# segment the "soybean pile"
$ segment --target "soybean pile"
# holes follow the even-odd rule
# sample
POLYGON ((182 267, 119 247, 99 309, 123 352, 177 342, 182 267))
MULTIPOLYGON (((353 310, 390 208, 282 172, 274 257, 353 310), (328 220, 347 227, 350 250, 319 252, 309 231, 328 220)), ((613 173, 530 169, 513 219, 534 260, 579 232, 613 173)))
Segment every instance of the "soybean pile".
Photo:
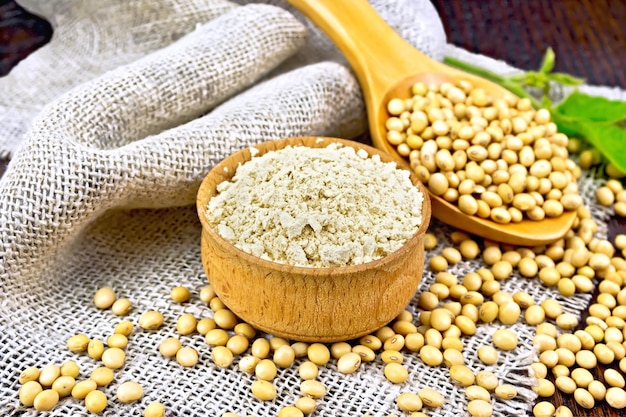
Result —
POLYGON ((387 109, 390 116, 386 122, 386 138, 401 156, 408 158, 413 170, 432 193, 457 206, 463 213, 489 219, 502 224, 519 222, 525 219, 538 221, 548 217, 558 217, 566 210, 576 210, 582 203, 576 180, 581 176, 581 169, 568 156, 568 136, 558 132, 547 109, 534 110, 528 98, 519 98, 511 94, 494 100, 483 89, 474 87, 469 81, 461 80, 456 84, 427 85, 419 81, 410 88, 412 96, 407 99, 394 98, 388 102, 387 109))

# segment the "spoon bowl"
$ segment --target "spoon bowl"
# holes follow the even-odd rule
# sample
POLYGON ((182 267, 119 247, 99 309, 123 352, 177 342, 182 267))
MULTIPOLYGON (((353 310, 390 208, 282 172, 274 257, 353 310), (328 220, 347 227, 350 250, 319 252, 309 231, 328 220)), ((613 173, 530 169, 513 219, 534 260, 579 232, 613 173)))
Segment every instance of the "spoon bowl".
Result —
MULTIPOLYGON (((361 85, 367 110, 371 138, 373 145, 400 160, 406 161, 387 140, 385 123, 389 116, 385 107, 390 98, 409 98, 412 85, 420 81, 426 84, 456 83, 461 80, 466 80, 483 89, 493 98, 502 98, 512 95, 508 90, 490 81, 456 69, 432 59, 415 48, 394 31, 365 0, 288 0, 289 3, 309 18, 326 33, 342 52, 350 64, 361 85)), ((517 223, 502 224, 475 216, 468 215, 459 210, 457 206, 429 192, 431 200, 433 216, 447 224, 485 238, 504 243, 527 246, 541 245, 551 243, 563 237, 572 226, 576 217, 576 211, 566 211, 560 216, 537 221, 525 219, 517 223)))

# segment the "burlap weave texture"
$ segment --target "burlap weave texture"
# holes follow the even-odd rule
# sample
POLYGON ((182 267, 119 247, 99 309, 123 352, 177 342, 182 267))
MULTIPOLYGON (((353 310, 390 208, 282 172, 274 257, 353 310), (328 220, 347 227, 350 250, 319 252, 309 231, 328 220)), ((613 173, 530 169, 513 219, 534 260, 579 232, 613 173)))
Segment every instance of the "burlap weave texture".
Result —
MULTIPOLYGON (((137 7, 136 17, 146 18, 139 10, 147 6, 155 15, 145 21, 146 27, 181 20, 187 23, 159 29, 161 40, 129 52, 124 61, 108 62, 84 79, 72 79, 57 89, 22 141, 23 131, 12 133, 6 151, 21 143, 0 185, 0 415, 36 415, 32 408, 21 407, 17 398, 19 372, 24 368, 74 360, 80 364, 82 380, 99 364, 85 355, 71 354, 65 347, 65 339, 78 332, 104 341, 120 318, 94 307, 92 297, 98 287, 110 286, 135 304, 129 319, 135 323, 142 312, 154 308, 165 313, 165 325, 158 333, 136 329, 130 338, 125 366, 115 373, 115 381, 104 390, 111 400, 104 416, 140 415, 148 402, 163 401, 170 416, 219 416, 227 411, 273 417, 281 407, 292 404, 300 396, 297 366, 281 370, 275 382, 279 398, 267 404, 254 399, 249 391, 253 379, 235 366, 223 370, 212 363, 210 349, 198 335, 180 337, 184 345, 196 347, 201 361, 194 368, 184 368, 158 354, 157 346, 166 336, 176 336, 175 321, 185 311, 200 317, 212 317, 212 311, 198 299, 198 290, 208 282, 200 262, 200 227, 193 204, 198 184, 211 167, 232 152, 265 140, 302 135, 320 135, 356 138, 365 132, 366 122, 360 87, 338 52, 314 26, 297 13, 263 5, 238 6, 222 0, 186 2, 119 2, 119 7, 137 7), (118 384, 133 379, 144 385, 145 396, 135 404, 122 404, 113 398, 118 384), (193 289, 191 302, 177 306, 169 300, 170 289, 179 284, 193 289), (172 20, 161 14, 169 3, 172 20)), ((466 403, 462 390, 450 382, 447 367, 426 367, 416 355, 404 355, 410 376, 407 383, 395 386, 384 379, 381 361, 366 364, 349 377, 338 372, 334 361, 321 370, 320 379, 329 391, 319 403, 317 416, 347 416, 400 414, 394 401, 399 393, 432 386, 446 396, 445 407, 427 412, 434 416, 459 416, 466 403)), ((441 59, 445 41, 440 23, 429 1, 373 1, 378 11, 413 44, 441 59)), ((525 370, 533 355, 530 341, 533 329, 518 323, 521 347, 501 357, 498 365, 491 368, 502 380, 521 387, 516 401, 493 403, 497 416, 525 415, 535 397, 525 370)), ((480 326, 476 336, 464 339, 469 365, 476 370, 484 368, 474 355, 498 326, 480 326)), ((510 291, 525 289, 539 301, 549 295, 566 301, 534 280, 513 277, 503 285, 510 291)), ((598 221, 606 220, 607 210, 592 205, 596 182, 590 175, 581 181, 582 193, 598 221)), ((64 399, 49 415, 88 415, 81 400, 64 399)), ((26 70, 20 70, 0 85, 45 90, 46 82, 24 81, 26 70)), ((68 0, 40 4, 61 23, 64 12, 74 3, 68 0)), ((435 221, 432 226, 441 244, 427 255, 427 260, 448 244, 449 229, 435 221)), ((458 276, 485 265, 477 260, 460 263, 450 270, 458 276)), ((578 296, 564 303, 567 310, 578 314, 585 306, 589 297, 578 296)), ((57 53, 33 56, 30 65, 37 69, 53 61, 57 53)), ((118 15, 104 16, 105 33, 115 39, 119 34, 112 22, 118 15)), ((505 72, 513 69, 483 57, 470 58, 505 72)), ((426 270, 420 290, 434 281, 434 275, 426 270)), ((90 60, 70 54, 77 69, 90 60)), ((600 94, 624 97, 622 92, 600 90, 600 94)), ((41 106, 24 118, 28 127, 41 106)), ((418 309, 414 300, 408 307, 417 317, 418 309)), ((465 57, 464 52, 449 48, 446 52, 465 57)), ((81 52, 72 42, 64 47, 81 52)), ((93 57, 107 62, 106 53, 93 57)), ((9 100, 7 110, 19 107, 9 100)), ((0 118, 2 128, 11 121, 0 118)))

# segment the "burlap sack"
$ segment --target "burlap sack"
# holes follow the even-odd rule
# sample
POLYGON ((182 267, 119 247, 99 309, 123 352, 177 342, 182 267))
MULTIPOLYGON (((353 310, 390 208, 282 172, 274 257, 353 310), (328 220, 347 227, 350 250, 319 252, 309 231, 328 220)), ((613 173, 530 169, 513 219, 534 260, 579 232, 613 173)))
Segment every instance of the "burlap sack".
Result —
MULTIPOLYGON (((106 2, 113 7, 130 7, 134 18, 127 20, 99 2, 84 2, 84 11, 70 0, 35 3, 57 25, 56 44, 33 55, 0 83, 2 89, 12 93, 0 96, 0 121, 5 153, 17 148, 0 187, 0 415, 37 415, 33 409, 21 406, 17 398, 19 373, 27 367, 74 360, 80 364, 82 380, 100 363, 65 349, 66 339, 79 332, 104 341, 121 318, 93 306, 92 296, 99 287, 110 286, 133 301, 132 322, 148 309, 157 309, 165 314, 165 326, 156 333, 135 329, 126 348, 127 360, 111 385, 103 388, 110 400, 104 416, 140 415, 147 404, 158 400, 166 406, 168 416, 219 416, 229 411, 242 415, 275 416, 282 407, 293 404, 300 395, 297 366, 280 370, 276 380, 277 400, 261 403, 249 393, 253 377, 232 366, 224 370, 212 364, 211 350, 199 335, 180 337, 184 345, 196 347, 201 359, 194 368, 184 368, 158 354, 157 346, 166 336, 177 336, 175 321, 183 311, 199 317, 212 317, 212 311, 198 299, 198 290, 208 282, 200 264, 199 243, 200 227, 193 202, 199 182, 212 166, 234 151, 270 139, 301 135, 323 135, 353 138, 365 133, 366 121, 360 88, 339 54, 322 34, 300 15, 269 6, 253 5, 242 7, 220 0, 185 2, 106 2), (109 52, 80 48, 81 24, 94 25, 112 46, 109 52), (135 404, 123 404, 113 398, 118 384, 131 380, 142 383, 145 396, 135 404), (169 291, 178 284, 192 288, 192 301, 178 305, 169 300, 169 291), (134 27, 146 37, 147 45, 124 37, 134 27), (78 20, 63 27, 65 13, 72 11, 78 20), (61 54, 72 58, 48 72, 61 54), (93 8, 102 7, 102 20, 92 20, 93 8), (7 113, 23 107, 24 111, 8 117, 7 113), (84 67, 94 69, 80 79, 84 67), (113 55, 126 45, 124 56, 113 55), (186 37, 165 46, 186 32, 186 37)), ((450 382, 447 367, 426 367, 416 354, 404 355, 410 378, 405 384, 395 385, 384 379, 381 360, 366 364, 349 376, 338 373, 334 360, 319 375, 328 392, 318 403, 317 415, 347 416, 400 414, 394 401, 399 393, 432 387, 446 396, 445 406, 427 413, 439 416, 461 416, 467 402, 461 389, 450 382)), ((444 52, 443 30, 432 6, 427 0, 394 2, 374 1, 374 6, 409 41, 439 59, 444 52)), ((519 323, 513 326, 520 336, 520 346, 490 368, 505 382, 515 383, 521 392, 514 401, 494 401, 497 416, 526 415, 535 398, 526 366, 532 359, 532 328, 519 323)), ((481 326, 475 336, 464 339, 467 362, 473 370, 484 369, 474 354, 479 346, 486 344, 497 325, 481 326)), ((564 300, 535 281, 515 276, 504 283, 505 290, 527 290, 538 301, 549 296, 564 300)), ((50 415, 89 415, 82 401, 63 399, 50 415)), ((431 225, 441 244, 427 254, 427 260, 446 245, 450 230, 436 221, 431 225)), ((480 260, 463 262, 450 269, 458 276, 485 265, 480 260)), ((563 303, 568 312, 580 313, 589 297, 577 296, 563 303)), ((593 205, 594 180, 588 175, 580 184, 587 203, 593 205)), ((470 58, 505 72, 513 69, 485 57, 470 58)), ((605 221, 608 211, 592 205, 595 218, 605 221)), ((425 271, 421 291, 434 281, 433 273, 425 271)), ((418 316, 415 300, 407 308, 418 316)), ((465 52, 448 48, 447 52, 460 56, 465 52)))

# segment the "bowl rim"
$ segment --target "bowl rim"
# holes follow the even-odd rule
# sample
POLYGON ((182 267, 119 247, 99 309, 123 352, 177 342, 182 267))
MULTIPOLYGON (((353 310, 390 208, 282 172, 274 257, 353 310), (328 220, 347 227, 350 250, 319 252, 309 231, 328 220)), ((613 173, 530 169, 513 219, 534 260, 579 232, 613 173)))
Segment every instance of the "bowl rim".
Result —
POLYGON ((306 276, 336 276, 349 275, 368 270, 384 268, 388 264, 393 263, 416 245, 420 243, 430 224, 431 218, 431 202, 427 191, 424 185, 413 172, 407 163, 396 159, 388 153, 367 144, 353 140, 322 136, 299 136, 262 142, 242 149, 226 157, 211 169, 204 178, 197 193, 196 204, 197 211, 202 227, 202 233, 207 233, 209 237, 218 243, 221 248, 230 254, 240 258, 244 261, 272 271, 288 272, 295 275, 306 276), (368 152, 369 157, 379 155, 384 162, 394 162, 397 168, 408 170, 412 184, 417 187, 423 197, 422 204, 422 221, 417 231, 397 250, 383 257, 367 262, 355 265, 320 267, 297 266, 264 259, 240 249, 220 235, 209 223, 206 214, 209 198, 207 190, 212 179, 215 175, 223 177, 222 181, 231 179, 235 174, 236 170, 225 174, 227 165, 232 159, 239 159, 245 162, 249 161, 253 156, 260 156, 270 151, 282 149, 288 146, 301 146, 322 145, 314 147, 325 147, 332 143, 337 143, 356 149, 363 149, 368 152), (251 148, 259 150, 252 156, 251 148))

